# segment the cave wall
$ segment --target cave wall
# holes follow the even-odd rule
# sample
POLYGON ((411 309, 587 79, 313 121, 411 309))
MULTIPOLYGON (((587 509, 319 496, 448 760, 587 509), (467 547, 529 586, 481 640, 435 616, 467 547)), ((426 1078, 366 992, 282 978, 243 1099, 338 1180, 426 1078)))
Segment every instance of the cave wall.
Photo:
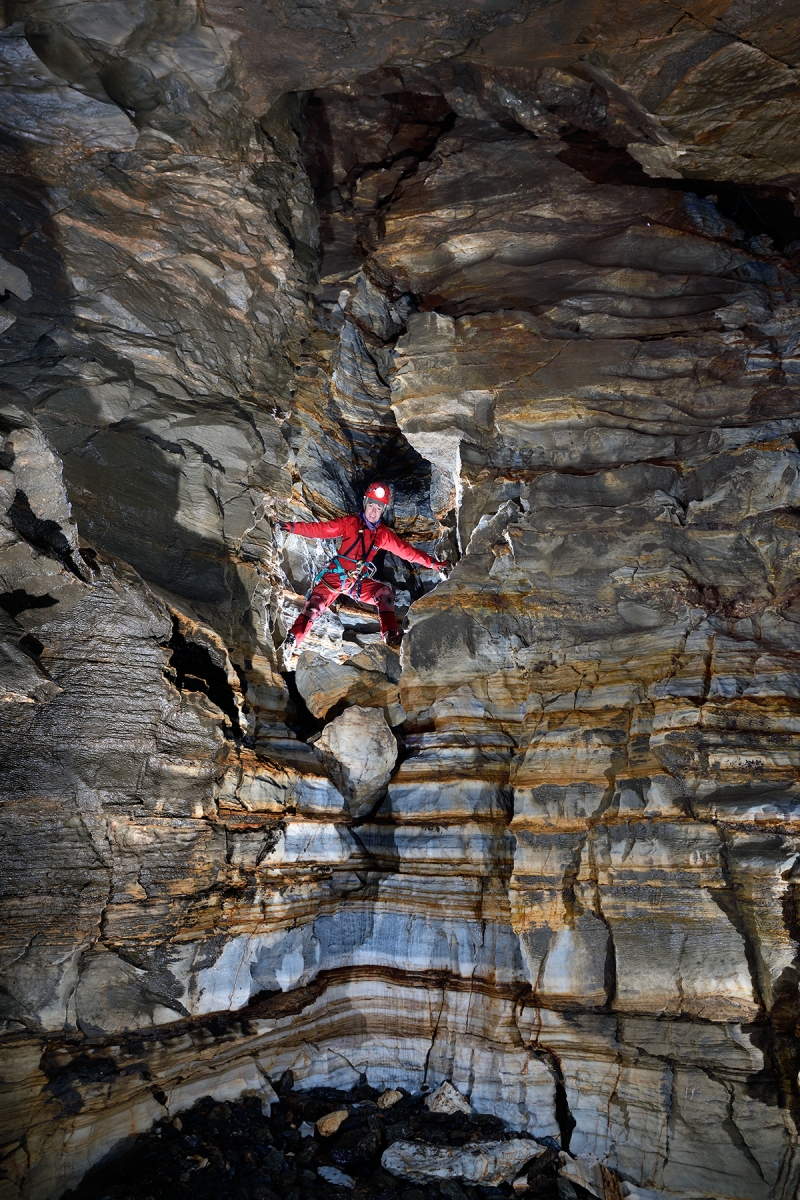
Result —
POLYGON ((797 1190, 797 763, 798 261, 796 112, 800 26, 790 6, 569 4, 392 5, 48 4, 8 7, 3 34, 2 434, 3 872, 3 1188, 10 1199, 55 1197, 137 1131, 207 1095, 236 1096, 291 1067, 301 1085, 456 1083, 480 1110, 599 1158, 645 1196, 785 1198, 797 1190), (458 562, 448 583, 384 562, 410 622, 400 662, 380 644, 369 616, 344 607, 317 627, 293 677, 282 674, 278 646, 325 549, 273 531, 275 517, 328 517, 351 508, 375 472, 394 483, 396 529, 458 562), (399 750, 375 802, 349 789, 319 735, 345 709, 383 713, 399 750))

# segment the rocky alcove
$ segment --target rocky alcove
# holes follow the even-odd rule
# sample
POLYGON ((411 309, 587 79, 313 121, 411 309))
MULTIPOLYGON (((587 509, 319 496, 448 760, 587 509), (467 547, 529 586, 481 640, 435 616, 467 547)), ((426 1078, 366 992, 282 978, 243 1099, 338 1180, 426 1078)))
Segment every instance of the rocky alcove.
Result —
POLYGON ((464 1174, 422 1182, 371 1165, 347 1185, 319 1173, 299 1129, 337 1106, 347 1113, 331 1164, 417 1136, 433 1144, 529 1140, 543 1160, 516 1183, 519 1195, 793 1200, 798 1188, 798 862, 800 208, 800 20, 790 4, 551 1, 297 1, 7 0, 0 40, 0 159, 5 184, 0 252, 0 628, 2 632, 2 1200, 53 1200, 78 1187, 126 1200, 123 1168, 155 1152, 185 1157, 171 1194, 212 1194, 199 1172, 235 1198, 279 1195, 501 1195, 464 1174), (376 475, 395 491, 388 519, 402 536, 456 564, 447 582, 386 555, 379 565, 406 624, 400 655, 382 644, 372 611, 344 602, 315 626, 292 673, 279 647, 330 547, 279 531, 279 520, 324 519, 355 510, 376 475), (445 1082, 463 1098, 430 1118, 426 1098, 445 1082))

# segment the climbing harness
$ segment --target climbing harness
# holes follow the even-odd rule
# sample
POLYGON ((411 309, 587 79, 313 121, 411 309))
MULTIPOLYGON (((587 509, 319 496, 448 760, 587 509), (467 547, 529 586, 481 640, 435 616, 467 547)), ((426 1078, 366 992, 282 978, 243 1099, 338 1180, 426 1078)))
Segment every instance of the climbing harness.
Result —
POLYGON ((377 526, 372 532, 372 538, 368 548, 365 541, 366 528, 360 524, 358 538, 346 551, 342 549, 317 573, 306 596, 321 582, 332 591, 341 591, 360 601, 361 587, 365 581, 374 577, 376 570, 375 564, 367 559, 374 546, 377 534, 377 526), (339 588, 333 587, 325 581, 325 575, 334 574, 339 577, 339 588), (361 544, 361 557, 357 560, 354 553, 359 540, 361 544), (356 566, 346 569, 342 560, 355 562, 356 566))

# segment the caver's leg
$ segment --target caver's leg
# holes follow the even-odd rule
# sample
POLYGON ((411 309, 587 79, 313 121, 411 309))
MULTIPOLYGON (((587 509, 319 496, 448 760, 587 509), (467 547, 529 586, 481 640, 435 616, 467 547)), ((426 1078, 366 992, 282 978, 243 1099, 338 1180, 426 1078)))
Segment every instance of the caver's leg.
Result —
POLYGON ((292 627, 286 641, 292 640, 295 646, 299 646, 311 626, 340 594, 338 588, 331 588, 321 581, 312 590, 292 627))
POLYGON ((322 580, 313 588, 287 636, 282 647, 283 670, 288 671, 294 670, 296 662, 299 646, 313 623, 332 603, 340 593, 338 586, 338 577, 334 576, 335 585, 329 588, 322 580))
POLYGON ((391 586, 383 582, 375 580, 365 580, 361 585, 360 592, 355 588, 353 593, 356 599, 378 608, 381 634, 388 645, 399 645, 400 635, 395 614, 395 603, 394 594, 391 586))

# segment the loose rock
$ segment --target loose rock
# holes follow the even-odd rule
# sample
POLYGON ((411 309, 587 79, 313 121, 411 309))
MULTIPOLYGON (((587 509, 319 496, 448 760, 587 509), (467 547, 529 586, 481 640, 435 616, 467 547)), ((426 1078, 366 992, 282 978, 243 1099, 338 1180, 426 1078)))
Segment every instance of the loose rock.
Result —
POLYGON ((391 681, 384 672, 371 669, 364 669, 350 662, 341 664, 303 652, 298 659, 295 677, 298 690, 314 717, 325 717, 330 710, 342 701, 349 705, 361 705, 392 708, 399 704, 399 691, 396 683, 391 681))
POLYGON ((336 1133, 339 1128, 348 1117, 350 1113, 345 1109, 340 1109, 327 1114, 319 1119, 316 1123, 317 1131, 324 1137, 329 1137, 336 1133))
POLYGON ((573 1185, 577 1184, 599 1200, 605 1200, 606 1191, 600 1162, 595 1156, 591 1155, 580 1157, 573 1157, 562 1151, 559 1156, 559 1176, 573 1185))
POLYGON ((318 1174, 324 1179, 332 1184, 350 1189, 355 1188, 355 1180, 337 1168, 332 1166, 321 1166, 318 1170, 318 1174))
MULTIPOLYGON (((182 1182, 191 1187, 191 1200, 219 1200, 230 1195, 232 1200, 275 1200, 295 1194, 298 1200, 336 1200, 343 1188, 357 1191, 361 1200, 437 1200, 487 1200, 466 1176, 455 1174, 466 1152, 485 1164, 493 1154, 497 1164, 509 1159, 507 1180, 519 1174, 515 1151, 522 1144, 525 1155, 539 1154, 526 1175, 534 1179, 529 1194, 537 1200, 555 1200, 557 1181, 557 1153, 510 1134, 499 1119, 487 1115, 430 1113, 422 1096, 399 1092, 400 1098, 389 1109, 378 1107, 383 1094, 362 1084, 348 1093, 326 1088, 284 1091, 273 1103, 271 1117, 262 1113, 260 1096, 254 1092, 238 1101, 217 1103, 208 1096, 180 1114, 181 1130, 166 1119, 150 1133, 137 1138, 131 1150, 97 1172, 90 1173, 69 1200, 175 1200, 176 1186, 182 1182), (408 1137, 418 1138, 417 1145, 430 1152, 454 1156, 444 1176, 398 1178, 381 1164, 381 1148, 408 1137), (316 1137, 316 1121, 348 1116, 328 1138, 316 1137), (468 1139, 482 1135, 482 1144, 468 1139)), ((509 1182, 493 1183, 490 1171, 477 1182, 496 1189, 495 1198, 510 1200, 515 1193, 509 1182)), ((562 1187, 574 1190, 570 1181, 561 1178, 562 1187)), ((620 1200, 608 1192, 603 1200, 620 1200)), ((578 1186, 581 1200, 588 1195, 578 1186)))
POLYGON ((436 1113, 451 1114, 457 1112, 469 1113, 472 1111, 469 1103, 457 1089, 448 1081, 444 1081, 440 1086, 425 1099, 425 1104, 429 1111, 436 1113))
POLYGON ((403 1093, 394 1089, 388 1089, 381 1094, 376 1103, 380 1109, 385 1110, 391 1108, 402 1099, 403 1093))
POLYGON ((487 1186, 497 1186, 513 1177, 521 1167, 539 1152, 536 1142, 524 1139, 515 1139, 505 1142, 476 1142, 459 1147, 430 1145, 426 1143, 397 1141, 384 1152, 381 1160, 382 1166, 392 1174, 423 1182, 433 1179, 458 1178, 469 1183, 478 1183, 487 1186))

